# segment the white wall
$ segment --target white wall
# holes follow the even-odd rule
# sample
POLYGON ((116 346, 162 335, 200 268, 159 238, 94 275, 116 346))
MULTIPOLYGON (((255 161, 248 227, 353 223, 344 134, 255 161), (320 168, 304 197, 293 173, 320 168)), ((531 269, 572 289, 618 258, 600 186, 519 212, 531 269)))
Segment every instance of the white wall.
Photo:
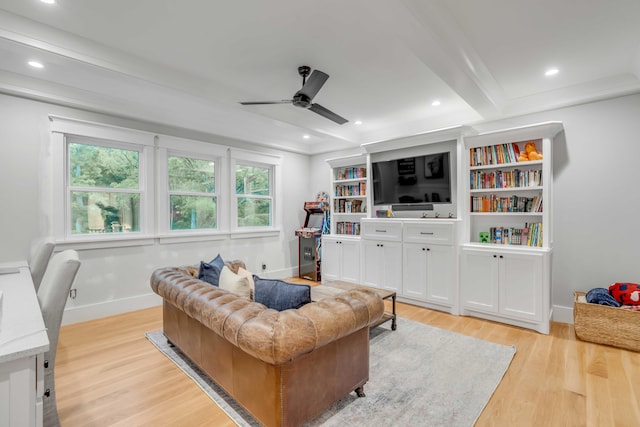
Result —
MULTIPOLYGON (((640 283, 640 246, 637 241, 640 237, 640 94, 623 97, 499 121, 470 125, 481 132, 551 121, 562 121, 566 132, 554 147, 554 235, 552 271, 552 303, 554 307, 554 319, 570 323, 574 290, 586 291, 594 287, 605 287, 619 281, 640 283)), ((323 185, 329 188, 329 168, 323 159, 339 157, 340 152, 313 156, 311 164, 314 169, 312 177, 325 180, 323 185)))
POLYGON ((0 248, 0 263, 26 259, 32 242, 51 234, 52 199, 51 180, 52 169, 50 147, 49 114, 104 123, 275 154, 282 156, 282 173, 284 192, 282 199, 284 206, 283 228, 280 236, 248 239, 232 239, 187 243, 161 244, 80 251, 81 266, 74 286, 77 290, 77 299, 68 299, 63 323, 72 323, 158 304, 161 300, 150 290, 149 277, 154 268, 176 265, 195 264, 202 260, 209 261, 220 253, 224 259, 242 259, 251 271, 269 277, 282 277, 297 275, 298 251, 294 230, 304 223, 303 202, 313 200, 318 189, 310 184, 309 170, 310 160, 308 156, 268 149, 240 141, 200 134, 158 125, 117 118, 0 94, 0 112, 2 119, 0 130, 1 151, 0 162, 1 199, 3 203, 0 218, 0 234, 2 241, 0 248), (264 273, 260 268, 263 262, 268 266, 264 273))

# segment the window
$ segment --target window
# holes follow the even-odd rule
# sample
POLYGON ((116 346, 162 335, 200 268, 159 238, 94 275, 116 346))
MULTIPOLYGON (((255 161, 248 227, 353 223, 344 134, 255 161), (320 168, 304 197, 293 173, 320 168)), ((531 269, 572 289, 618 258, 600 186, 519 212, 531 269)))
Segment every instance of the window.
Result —
POLYGON ((272 190, 272 167, 243 164, 237 163, 235 169, 235 186, 237 217, 237 227, 271 227, 273 224, 272 219, 272 209, 273 203, 272 190))
POLYGON ((109 240, 123 240, 147 238, 153 229, 153 151, 154 137, 142 132, 131 131, 120 128, 51 116, 54 165, 54 234, 58 242, 72 241, 93 242, 109 240))
POLYGON ((70 234, 140 232, 140 160, 139 151, 71 141, 67 144, 69 171, 68 183, 70 207, 70 234))
POLYGON ((280 158, 275 156, 236 149, 230 149, 231 174, 231 198, 230 202, 231 214, 231 231, 241 233, 241 237, 251 236, 258 232, 261 236, 264 231, 271 233, 276 232, 281 218, 280 205, 277 201, 280 194, 280 158))
POLYGON ((217 201, 215 179, 215 161, 189 157, 173 156, 169 155, 167 161, 169 200, 170 211, 169 220, 169 230, 217 229, 217 201))

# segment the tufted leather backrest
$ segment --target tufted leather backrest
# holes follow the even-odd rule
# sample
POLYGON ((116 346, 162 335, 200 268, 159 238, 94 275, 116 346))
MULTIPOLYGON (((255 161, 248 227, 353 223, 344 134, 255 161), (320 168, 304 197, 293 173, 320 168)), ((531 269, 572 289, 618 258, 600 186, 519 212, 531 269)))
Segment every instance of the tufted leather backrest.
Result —
POLYGON ((153 291, 194 319, 198 321, 247 353, 270 364, 283 364, 326 344, 352 333, 377 321, 382 315, 384 308, 383 300, 375 293, 364 289, 346 291, 333 297, 310 303, 298 309, 279 311, 268 308, 262 304, 245 299, 193 277, 192 267, 172 267, 155 270, 150 278, 153 291))

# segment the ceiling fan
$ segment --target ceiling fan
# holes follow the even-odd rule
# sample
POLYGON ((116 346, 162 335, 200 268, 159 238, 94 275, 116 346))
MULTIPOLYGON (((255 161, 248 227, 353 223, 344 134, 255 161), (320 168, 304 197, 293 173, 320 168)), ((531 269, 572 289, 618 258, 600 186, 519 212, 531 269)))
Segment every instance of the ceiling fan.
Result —
POLYGON ((319 70, 314 70, 309 77, 311 69, 309 66, 299 66, 298 73, 303 77, 303 85, 301 89, 294 94, 293 98, 289 100, 273 101, 239 102, 243 105, 285 104, 290 103, 295 106, 308 109, 320 115, 341 125, 349 121, 319 104, 311 102, 330 76, 319 70))

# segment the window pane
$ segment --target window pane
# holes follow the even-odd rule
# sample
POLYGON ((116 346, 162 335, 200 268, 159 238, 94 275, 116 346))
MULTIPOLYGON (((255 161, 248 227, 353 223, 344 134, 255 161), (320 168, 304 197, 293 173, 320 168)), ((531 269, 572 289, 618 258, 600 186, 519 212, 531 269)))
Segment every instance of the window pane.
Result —
POLYGON ((170 191, 185 191, 211 193, 215 193, 215 185, 214 162, 207 160, 179 157, 168 157, 169 187, 170 191))
POLYGON ((215 197, 191 196, 171 195, 170 200, 171 211, 170 220, 170 230, 177 230, 206 229, 214 229, 217 227, 216 220, 216 214, 217 202, 215 197))
POLYGON ((69 151, 69 163, 70 185, 75 186, 139 189, 139 151, 121 149, 74 143, 70 143, 68 147, 69 151))
POLYGON ((256 195, 269 196, 270 194, 269 188, 270 184, 269 177, 269 168, 265 167, 259 167, 243 165, 236 165, 236 194, 256 195))
POLYGON ((243 198, 238 198, 238 227, 271 226, 271 199, 260 199, 241 197, 243 198))
POLYGON ((136 232, 140 231, 140 195, 135 193, 85 192, 71 191, 71 234, 103 233, 126 232, 132 231, 136 232))

